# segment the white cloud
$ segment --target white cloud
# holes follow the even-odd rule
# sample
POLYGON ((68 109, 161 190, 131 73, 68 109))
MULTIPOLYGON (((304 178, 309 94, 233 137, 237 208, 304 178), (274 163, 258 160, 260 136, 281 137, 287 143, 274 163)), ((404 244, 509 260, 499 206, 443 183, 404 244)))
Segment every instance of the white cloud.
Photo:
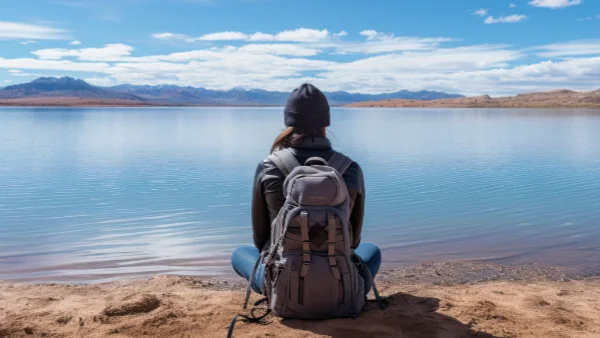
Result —
POLYGON ((196 38, 196 40, 203 41, 224 41, 241 40, 245 40, 249 37, 247 35, 240 32, 232 32, 226 31, 228 32, 220 32, 208 34, 196 38))
POLYGON ((479 9, 473 12, 473 14, 479 16, 483 17, 487 15, 488 13, 488 9, 484 9, 483 8, 479 9))
POLYGON ((35 44, 37 42, 34 40, 29 40, 25 41, 21 41, 20 44, 25 45, 31 44, 35 44))
POLYGON ((321 30, 310 29, 302 28, 292 30, 288 30, 278 33, 275 37, 275 41, 283 41, 306 42, 317 42, 324 41, 330 38, 330 34, 327 29, 321 30))
POLYGON ((32 53, 41 59, 48 60, 56 60, 68 57, 75 57, 79 60, 84 61, 114 61, 121 60, 130 55, 133 50, 133 47, 123 44, 108 44, 101 48, 70 49, 55 48, 53 49, 44 49, 33 51, 32 53))
POLYGON ((327 29, 321 30, 303 28, 299 28, 294 30, 288 30, 280 32, 276 34, 270 34, 259 32, 251 34, 247 34, 240 32, 219 32, 207 34, 197 37, 191 37, 186 35, 173 33, 169 32, 152 34, 153 38, 161 40, 181 40, 186 42, 209 41, 226 41, 245 40, 250 41, 279 42, 296 42, 313 43, 326 41, 335 38, 339 38, 347 35, 347 32, 343 31, 332 35, 327 29))
POLYGON ((516 4, 512 3, 510 3, 509 6, 509 8, 515 8, 518 6, 516 4))
POLYGON ((586 17, 582 18, 578 18, 577 21, 588 21, 592 20, 592 17, 586 17))
POLYGON ((157 33, 150 35, 155 39, 163 40, 178 39, 184 39, 186 38, 184 35, 171 33, 172 32, 165 32, 163 33, 157 33))
POLYGON ((57 40, 64 39, 66 34, 65 30, 44 26, 12 22, 0 21, 0 39, 26 39, 49 40, 57 40))
POLYGON ((347 36, 349 34, 345 31, 343 30, 338 33, 333 34, 333 38, 339 38, 347 36))
POLYGON ((551 44, 534 48, 539 56, 546 58, 566 57, 581 56, 600 55, 600 40, 582 40, 580 41, 574 41, 562 43, 551 44))
POLYGON ((10 84, 11 82, 12 84, 12 80, 5 80, 2 82, 10 84))
POLYGON ((508 16, 500 17, 496 18, 489 15, 484 21, 485 24, 507 23, 517 23, 522 21, 526 19, 528 17, 524 15, 512 15, 508 16))
POLYGON ((367 42, 363 42, 359 43, 353 42, 338 44, 334 47, 337 54, 359 53, 370 54, 374 54, 403 51, 413 51, 430 50, 435 48, 442 43, 445 42, 451 41, 451 39, 445 38, 429 38, 407 37, 396 37, 392 35, 381 34, 374 31, 362 31, 363 35, 367 36, 367 42))
MULTIPOLYGON (((390 92, 402 89, 417 90, 438 90, 472 95, 477 94, 503 95, 526 91, 551 89, 557 86, 583 90, 596 88, 600 72, 600 40, 567 42, 520 50, 507 45, 468 45, 463 41, 440 37, 424 37, 398 36, 367 30, 360 33, 367 38, 356 41, 343 41, 327 31, 327 39, 314 42, 281 42, 274 39, 278 34, 260 37, 258 41, 273 40, 265 43, 251 41, 232 45, 200 45, 187 51, 167 54, 150 54, 135 56, 139 51, 126 44, 112 44, 97 48, 41 49, 34 52, 31 58, 0 59, 0 69, 5 69, 13 76, 31 76, 35 73, 66 75, 73 72, 91 83, 105 86, 124 83, 157 85, 162 84, 188 85, 213 89, 229 89, 233 87, 260 88, 271 90, 290 90, 302 82, 309 81, 325 90, 342 90, 372 93, 390 92), (337 53, 355 53, 347 58, 329 60, 328 55, 337 53)), ((160 33, 163 39, 173 39, 173 33, 160 33)))
MULTIPOLYGON (((273 35, 260 32, 255 33, 249 36, 248 41, 274 41, 297 42, 320 42, 328 40, 332 37, 328 30, 320 30, 303 28, 299 28, 294 30, 289 30, 283 31, 273 35)), ((343 31, 338 33, 340 37, 348 34, 343 31)))
POLYGON ((68 44, 71 45, 81 45, 82 43, 82 42, 78 40, 73 40, 75 41, 72 41, 68 44))
POLYGON ((364 30, 359 33, 359 34, 364 36, 367 37, 368 40, 371 40, 378 36, 379 34, 381 34, 374 30, 364 30))
POLYGON ((246 52, 254 54, 273 55, 303 56, 313 56, 319 54, 320 50, 299 45, 293 44, 249 44, 235 49, 231 52, 246 52))
POLYGON ((41 76, 41 74, 35 73, 29 73, 23 72, 19 70, 9 70, 12 76, 23 77, 37 77, 41 76))
POLYGON ((534 0, 529 2, 530 5, 537 7, 539 7, 555 9, 578 5, 582 3, 582 1, 580 0, 534 0))
POLYGON ((337 54, 359 53, 370 54, 375 54, 402 51, 416 51, 433 49, 443 42, 447 42, 453 40, 448 38, 431 38, 409 37, 397 37, 392 34, 381 33, 374 30, 362 30, 359 34, 367 38, 367 42, 356 42, 338 43, 335 48, 337 54))
POLYGON ((84 78, 84 82, 85 81, 90 84, 97 86, 102 86, 107 87, 117 85, 117 84, 113 78, 103 77, 94 77, 90 78, 84 78))
POLYGON ((274 39, 274 35, 270 34, 266 34, 261 32, 257 32, 249 36, 248 40, 251 41, 273 41, 274 39))

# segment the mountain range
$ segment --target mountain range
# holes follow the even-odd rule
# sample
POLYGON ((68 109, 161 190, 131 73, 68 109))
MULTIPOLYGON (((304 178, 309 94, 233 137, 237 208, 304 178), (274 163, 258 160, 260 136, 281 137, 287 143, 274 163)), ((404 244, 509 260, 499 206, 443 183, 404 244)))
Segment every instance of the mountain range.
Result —
MULTIPOLYGON (((0 90, 0 100, 12 100, 24 102, 28 99, 39 102, 53 101, 57 103, 67 99, 71 102, 84 99, 88 102, 117 102, 134 104, 138 103, 146 105, 283 105, 290 93, 288 92, 270 91, 259 89, 248 89, 215 90, 187 86, 163 85, 152 86, 146 85, 130 85, 126 84, 109 87, 100 87, 91 85, 82 80, 69 77, 42 77, 27 83, 9 86, 0 90)), ((343 105, 366 101, 374 101, 395 99, 430 100, 457 98, 463 97, 462 95, 431 91, 411 91, 403 90, 398 92, 383 94, 371 94, 349 93, 344 91, 330 92, 325 92, 331 105, 343 105)))

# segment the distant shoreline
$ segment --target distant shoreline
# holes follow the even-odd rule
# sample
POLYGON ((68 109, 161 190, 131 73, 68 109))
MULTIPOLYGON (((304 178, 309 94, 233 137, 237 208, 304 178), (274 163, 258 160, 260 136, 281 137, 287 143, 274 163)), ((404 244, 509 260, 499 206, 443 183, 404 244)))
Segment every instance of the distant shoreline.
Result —
POLYGON ((128 107, 135 108, 149 108, 172 107, 277 107, 282 105, 269 105, 265 104, 249 105, 221 104, 223 105, 211 104, 172 104, 150 103, 135 101, 77 98, 30 98, 26 99, 8 99, 0 100, 0 107, 42 108, 124 108, 128 107))
MULTIPOLYGON (((331 105, 335 107, 358 108, 465 108, 510 108, 521 109, 528 108, 551 109, 600 109, 600 90, 588 92, 577 92, 569 90, 559 90, 557 91, 521 94, 514 96, 493 98, 489 96, 467 97, 431 100, 393 99, 377 101, 366 101, 343 105, 331 105)), ((109 107, 121 108, 130 107, 140 108, 147 107, 280 107, 284 104, 233 104, 229 103, 217 104, 175 103, 155 101, 142 101, 131 99, 116 99, 96 97, 52 96, 28 97, 8 99, 0 99, 0 107, 88 107, 92 108, 109 107)))
POLYGON ((575 109, 587 109, 600 108, 600 90, 589 92, 577 92, 569 90, 559 90, 557 91, 521 94, 515 96, 501 97, 493 98, 487 95, 475 97, 469 97, 426 101, 418 100, 393 99, 389 100, 361 102, 347 105, 344 107, 365 108, 518 108, 541 108, 550 109, 554 108, 575 109))
MULTIPOLYGON (((23 102, 16 103, 10 102, 0 101, 0 108, 273 108, 282 107, 285 105, 270 105, 266 104, 256 105, 215 104, 191 104, 187 105, 181 104, 149 104, 137 103, 133 104, 125 103, 85 103, 81 104, 63 103, 46 104, 23 102)), ((412 103, 401 105, 388 105, 368 102, 345 105, 331 105, 331 107, 340 108, 359 108, 396 109, 413 109, 417 108, 438 109, 582 109, 600 109, 600 104, 596 105, 565 106, 557 105, 533 105, 511 106, 471 105, 445 105, 433 102, 429 104, 424 101, 420 101, 417 103, 412 103)))

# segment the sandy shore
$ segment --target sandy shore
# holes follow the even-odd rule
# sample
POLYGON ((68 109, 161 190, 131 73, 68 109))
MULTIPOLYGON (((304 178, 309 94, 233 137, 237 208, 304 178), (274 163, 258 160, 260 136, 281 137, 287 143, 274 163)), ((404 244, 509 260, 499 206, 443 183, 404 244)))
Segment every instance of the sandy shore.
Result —
MULTIPOLYGON (((502 266, 478 263, 434 263, 383 271, 378 280, 382 294, 388 298, 391 307, 382 312, 375 304, 369 304, 366 310, 359 318, 309 322, 293 320, 283 320, 270 316, 261 324, 238 323, 234 337, 424 337, 600 337, 600 279, 578 275, 561 269, 535 266, 502 266)), ((243 298, 243 285, 238 279, 222 280, 168 276, 158 276, 148 279, 91 285, 23 284, 0 282, 0 337, 224 337, 231 317, 240 309, 243 298)))

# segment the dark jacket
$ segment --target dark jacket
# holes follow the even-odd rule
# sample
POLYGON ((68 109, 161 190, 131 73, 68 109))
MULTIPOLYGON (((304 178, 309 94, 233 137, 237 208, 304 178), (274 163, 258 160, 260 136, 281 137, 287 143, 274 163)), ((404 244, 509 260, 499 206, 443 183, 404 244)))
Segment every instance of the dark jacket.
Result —
MULTIPOLYGON (((271 225, 285 201, 283 190, 284 175, 271 161, 264 159, 257 167, 254 180, 252 200, 252 224, 254 244, 260 251, 269 240, 271 225)), ((344 174, 343 178, 347 185, 350 195, 350 207, 351 211, 350 222, 353 234, 352 243, 352 248, 356 248, 360 242, 364 214, 365 192, 363 174, 359 165, 354 161, 344 174)), ((299 162, 304 163, 309 157, 319 157, 328 160, 333 153, 330 142, 327 138, 317 137, 312 138, 308 137, 301 145, 291 148, 299 162)))

